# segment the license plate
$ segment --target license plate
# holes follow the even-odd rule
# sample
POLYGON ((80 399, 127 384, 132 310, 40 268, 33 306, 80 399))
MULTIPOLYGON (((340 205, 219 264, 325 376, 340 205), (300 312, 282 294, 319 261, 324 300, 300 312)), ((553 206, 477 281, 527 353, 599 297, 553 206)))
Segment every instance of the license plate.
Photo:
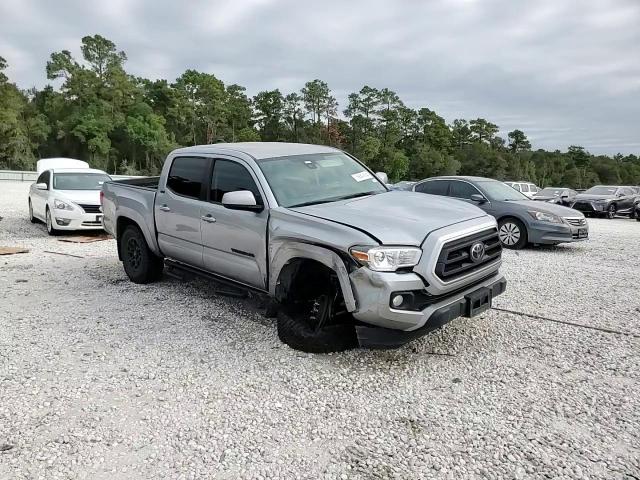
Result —
POLYGON ((104 216, 100 215, 97 215, 96 218, 95 222, 96 220, 96 222, 100 222, 102 221, 102 217, 104 216))
POLYGON ((491 307, 492 294, 490 288, 484 287, 465 295, 466 302, 466 308, 465 317, 473 317, 487 310, 491 307))
POLYGON ((588 235, 588 230, 584 228, 580 228, 582 229, 578 229, 578 238, 586 238, 588 235))

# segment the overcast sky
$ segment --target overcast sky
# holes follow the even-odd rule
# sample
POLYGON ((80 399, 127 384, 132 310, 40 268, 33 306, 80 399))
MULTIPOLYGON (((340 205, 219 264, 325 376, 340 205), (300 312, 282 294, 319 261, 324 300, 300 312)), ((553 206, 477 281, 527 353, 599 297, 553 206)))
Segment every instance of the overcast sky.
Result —
POLYGON ((173 80, 189 67, 215 74, 222 81, 246 86, 251 96, 260 90, 279 88, 285 93, 300 89, 305 81, 319 78, 327 81, 344 109, 346 95, 366 85, 395 90, 409 107, 430 107, 447 119, 483 117, 499 125, 503 136, 513 128, 523 129, 536 148, 565 150, 571 144, 583 145, 593 153, 640 153, 640 0, 436 0, 432 1, 376 0, 363 1, 239 0, 228 1, 192 0, 183 2, 152 0, 65 1, 3 0, 0 4, 0 54, 9 62, 8 77, 22 88, 46 85, 45 64, 51 52, 68 48, 78 57, 81 36, 98 33, 110 39, 128 55, 127 70, 135 75, 173 80))

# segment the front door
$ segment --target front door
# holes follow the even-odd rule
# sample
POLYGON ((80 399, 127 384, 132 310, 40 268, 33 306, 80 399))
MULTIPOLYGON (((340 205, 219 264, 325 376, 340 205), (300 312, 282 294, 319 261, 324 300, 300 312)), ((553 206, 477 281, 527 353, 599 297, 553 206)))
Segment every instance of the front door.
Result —
POLYGON ((266 289, 266 243, 268 212, 267 208, 259 212, 232 210, 222 206, 222 198, 226 192, 245 190, 252 192, 258 204, 264 204, 264 195, 259 187, 254 174, 249 166, 240 160, 233 158, 218 158, 214 160, 213 172, 209 183, 208 202, 202 209, 202 234, 204 262, 205 268, 213 273, 262 289, 266 289))
POLYGON ((203 251, 201 229, 202 206, 206 197, 206 186, 212 160, 201 157, 175 157, 172 162, 165 185, 160 185, 156 197, 154 210, 159 246, 165 256, 199 268, 203 268, 203 251))

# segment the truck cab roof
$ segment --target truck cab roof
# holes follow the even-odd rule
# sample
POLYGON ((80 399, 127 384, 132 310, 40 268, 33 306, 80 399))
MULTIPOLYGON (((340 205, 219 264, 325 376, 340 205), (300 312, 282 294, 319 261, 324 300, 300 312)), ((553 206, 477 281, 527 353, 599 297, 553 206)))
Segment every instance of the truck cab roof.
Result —
POLYGON ((275 142, 241 142, 239 143, 223 143, 203 145, 199 145, 177 149, 172 152, 175 154, 194 154, 198 153, 202 154, 221 153, 242 153, 251 156, 254 160, 259 160, 278 157, 319 153, 325 153, 340 152, 335 148, 326 146, 307 144, 275 142))

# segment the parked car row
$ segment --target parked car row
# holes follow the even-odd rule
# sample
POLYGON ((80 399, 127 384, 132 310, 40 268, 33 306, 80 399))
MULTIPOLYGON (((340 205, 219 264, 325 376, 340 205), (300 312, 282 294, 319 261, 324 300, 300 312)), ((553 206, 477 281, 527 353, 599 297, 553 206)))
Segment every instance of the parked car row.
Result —
POLYGON ((451 176, 449 177, 437 177, 424 180, 413 186, 413 191, 427 194, 447 196, 474 204, 495 218, 498 222, 500 240, 505 248, 519 249, 528 244, 556 244, 586 240, 588 236, 588 225, 583 214, 567 207, 553 203, 544 203, 531 200, 522 193, 502 182, 488 178, 451 176))

